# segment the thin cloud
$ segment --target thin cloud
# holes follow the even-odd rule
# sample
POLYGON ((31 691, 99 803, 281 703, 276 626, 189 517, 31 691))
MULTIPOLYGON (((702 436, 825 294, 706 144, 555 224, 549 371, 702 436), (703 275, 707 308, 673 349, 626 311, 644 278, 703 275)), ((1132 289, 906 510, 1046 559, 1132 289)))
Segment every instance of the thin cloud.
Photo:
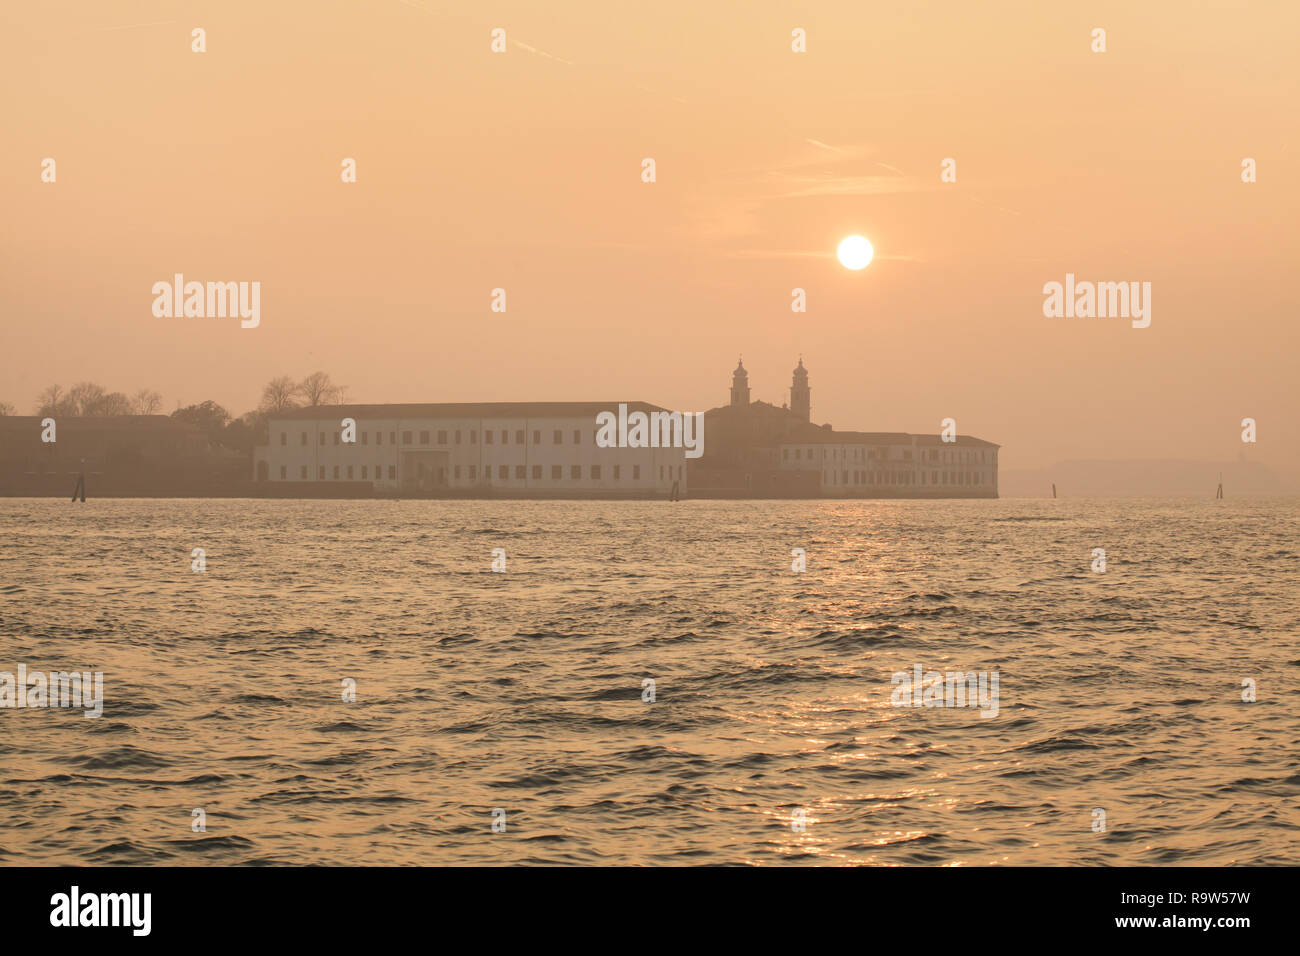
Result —
POLYGON ((827 175, 822 177, 785 177, 787 188, 771 198, 787 199, 832 196, 877 195, 888 195, 919 191, 928 188, 901 177, 872 175, 840 176, 827 175))
POLYGON ((967 198, 972 202, 999 210, 1016 216, 1020 216, 1023 214, 1019 211, 990 202, 985 201, 972 196, 967 198))
POLYGON ((512 38, 508 41, 517 47, 533 54, 539 56, 569 65, 575 65, 573 61, 557 56, 518 40, 512 38))
MULTIPOLYGON (((757 260, 778 260, 808 258, 819 259, 837 259, 835 251, 815 250, 771 250, 751 249, 749 250, 735 250, 721 253, 726 258, 757 260)), ((905 255, 874 254, 872 262, 881 261, 916 262, 925 261, 918 257, 905 255)))
POLYGON ((161 25, 174 24, 178 21, 172 20, 168 21, 156 21, 145 23, 132 24, 117 26, 112 26, 96 28, 89 32, 100 32, 139 28, 161 25))
POLYGON ((830 145, 815 139, 807 138, 806 137, 805 142, 823 149, 842 154, 845 153, 845 150, 830 145))

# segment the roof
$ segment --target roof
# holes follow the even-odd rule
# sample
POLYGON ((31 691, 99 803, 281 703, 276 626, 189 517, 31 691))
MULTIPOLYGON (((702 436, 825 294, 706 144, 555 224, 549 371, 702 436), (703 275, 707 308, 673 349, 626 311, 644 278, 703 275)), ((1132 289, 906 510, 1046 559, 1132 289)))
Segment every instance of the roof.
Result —
POLYGON ((774 440, 773 445, 820 444, 866 444, 916 441, 918 445, 953 445, 997 448, 1001 446, 972 436, 957 435, 954 442, 944 442, 939 434, 924 434, 897 432, 878 432, 836 431, 827 427, 807 426, 807 430, 801 430, 787 437, 774 440))
POLYGON ((618 412, 619 404, 626 404, 628 411, 665 412, 670 410, 644 402, 613 401, 609 402, 550 402, 434 403, 318 405, 269 414, 270 420, 301 420, 344 417, 405 419, 428 418, 518 418, 541 417, 593 417, 601 412, 618 412))

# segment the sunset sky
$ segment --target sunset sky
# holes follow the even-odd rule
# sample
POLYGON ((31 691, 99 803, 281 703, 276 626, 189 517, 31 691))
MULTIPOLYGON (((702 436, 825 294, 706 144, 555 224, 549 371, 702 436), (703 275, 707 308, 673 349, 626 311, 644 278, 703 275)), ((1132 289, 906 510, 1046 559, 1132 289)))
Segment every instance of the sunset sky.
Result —
POLYGON ((237 414, 254 407, 268 378, 328 370, 355 401, 642 400, 691 411, 723 404, 740 353, 756 398, 783 403, 800 353, 811 373, 813 420, 848 429, 938 432, 941 419, 1003 446, 1003 468, 1034 468, 1067 458, 1249 458, 1294 476, 1300 469, 1297 306, 1300 275, 1300 5, 1290 2, 674 2, 436 3, 431 0, 50 2, 0 7, 3 146, 0 150, 0 398, 28 415, 41 388, 88 379, 128 393, 147 386, 163 393, 165 409, 213 398, 237 414), (155 319, 151 286, 179 272, 196 281, 261 281, 261 326, 242 330, 237 319, 155 319), (1127 319, 1045 319, 1042 286, 1070 272, 1080 279, 1152 283, 1152 326, 1134 330, 1127 319), (836 244, 854 232, 871 239, 876 260, 856 273, 834 260, 836 244), (1242 446, 1240 421, 1258 420, 1259 445, 1242 446), (492 28, 506 29, 508 53, 490 52, 492 28), (493 288, 506 288, 508 312, 489 311, 493 288), (339 181, 343 158, 356 158, 357 183, 339 181), (792 288, 806 289, 808 312, 791 313, 792 288), (1256 159, 1258 183, 1241 182, 1242 158, 1256 159), (191 53, 192 28, 206 29, 207 53, 191 53), (57 182, 41 183, 42 158, 57 160, 57 182), (792 29, 807 30, 807 53, 791 52, 792 29), (642 158, 656 159, 657 182, 641 182, 642 158), (939 181, 944 158, 956 159, 957 182, 939 181), (1106 29, 1106 53, 1091 52, 1093 28, 1106 29))

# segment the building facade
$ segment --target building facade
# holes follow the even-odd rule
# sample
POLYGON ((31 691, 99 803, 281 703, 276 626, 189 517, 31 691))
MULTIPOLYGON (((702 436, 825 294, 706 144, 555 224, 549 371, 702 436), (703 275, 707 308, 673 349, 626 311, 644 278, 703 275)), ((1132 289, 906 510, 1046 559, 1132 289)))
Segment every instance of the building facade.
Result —
MULTIPOLYGON (((680 447, 599 447, 596 443, 598 413, 618 411, 620 402, 607 403, 504 403, 316 406, 269 416, 267 445, 254 449, 254 480, 259 483, 362 483, 378 494, 413 496, 487 495, 505 497, 664 497, 687 494, 686 452, 680 447), (344 419, 355 421, 355 442, 346 442, 344 419)), ((642 402, 627 402, 628 411, 663 412, 668 410, 642 402)))
POLYGON ((996 498, 998 494, 998 445, 972 436, 954 436, 946 442, 940 434, 836 431, 828 424, 818 425, 811 422, 811 394, 808 372, 800 359, 793 373, 788 407, 750 400, 748 374, 741 364, 734 372, 729 404, 705 412, 706 451, 704 457, 690 463, 692 494, 697 497, 861 497, 884 498, 996 498))

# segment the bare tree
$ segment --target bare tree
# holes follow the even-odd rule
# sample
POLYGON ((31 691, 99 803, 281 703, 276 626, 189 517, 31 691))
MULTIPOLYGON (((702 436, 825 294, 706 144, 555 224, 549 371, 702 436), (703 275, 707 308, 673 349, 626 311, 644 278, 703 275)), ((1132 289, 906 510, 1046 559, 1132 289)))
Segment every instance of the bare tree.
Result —
POLYGON ((141 389, 135 395, 132 400, 134 414, 141 415, 152 415, 158 413, 162 406, 162 398, 158 392, 147 389, 141 389))
POLYGON ((11 416, 15 414, 16 410, 13 404, 6 402, 0 402, 0 416, 11 416))
POLYGON ((306 377, 299 385, 299 390, 310 407, 320 406, 327 402, 337 400, 338 391, 341 387, 334 384, 329 374, 321 370, 306 377))
POLYGON ((36 414, 44 416, 70 414, 76 413, 68 411, 67 404, 68 399, 66 394, 60 385, 54 384, 49 386, 40 393, 37 400, 36 414))
POLYGON ((280 376, 267 383, 263 390, 260 410, 269 414, 277 414, 297 407, 297 397, 299 393, 299 386, 292 381, 288 376, 280 376))
POLYGON ((95 414, 96 406, 102 402, 106 396, 106 390, 101 386, 92 382, 82 382, 75 385, 69 390, 67 399, 73 415, 84 416, 95 414))
POLYGON ((122 392, 113 392, 103 395, 82 413, 86 415, 102 417, 107 416, 120 416, 133 414, 134 405, 131 399, 122 392))

